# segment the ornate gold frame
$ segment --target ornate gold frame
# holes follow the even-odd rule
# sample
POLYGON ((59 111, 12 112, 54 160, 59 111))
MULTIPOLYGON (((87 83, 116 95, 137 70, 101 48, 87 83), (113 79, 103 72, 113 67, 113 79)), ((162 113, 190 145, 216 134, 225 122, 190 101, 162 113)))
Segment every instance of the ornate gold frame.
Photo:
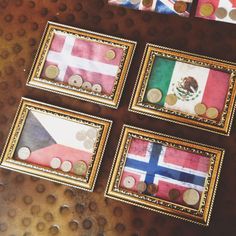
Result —
POLYGON ((151 44, 147 44, 145 50, 142 61, 135 87, 129 107, 129 110, 138 113, 165 120, 190 126, 220 134, 229 136, 233 117, 235 109, 235 105, 236 85, 235 81, 236 77, 236 64, 230 62, 193 54, 186 52, 167 48, 151 44), (154 60, 156 56, 164 57, 204 67, 208 67, 229 72, 231 75, 229 88, 228 93, 225 104, 224 110, 220 121, 213 121, 206 118, 196 116, 177 111, 170 110, 163 107, 157 107, 156 105, 148 104, 144 104, 143 101, 144 96, 146 87, 149 79, 154 60))
POLYGON ((31 87, 42 89, 60 94, 65 95, 100 104, 110 107, 114 108, 118 108, 123 89, 136 46, 136 42, 102 34, 93 32, 64 25, 52 22, 48 22, 46 27, 37 53, 30 73, 27 81, 27 85, 31 87), (124 49, 124 54, 121 62, 113 90, 112 94, 108 96, 108 95, 97 94, 97 93, 90 91, 86 91, 79 88, 72 87, 68 85, 62 84, 55 81, 50 81, 44 78, 40 78, 41 74, 48 51, 50 47, 53 36, 55 31, 62 32, 68 34, 73 35, 79 38, 85 39, 89 41, 97 42, 110 45, 124 49))
POLYGON ((105 196, 154 211, 202 225, 207 226, 209 222, 218 181, 223 159, 224 153, 223 149, 197 143, 155 132, 134 127, 128 125, 124 125, 122 131, 116 153, 106 190, 105 196), (211 163, 208 175, 205 182, 205 189, 202 196, 199 208, 197 209, 190 208, 185 206, 143 194, 139 194, 123 189, 119 188, 120 179, 125 164, 127 151, 132 137, 140 138, 148 141, 155 142, 168 146, 183 150, 187 150, 191 152, 198 153, 211 158, 211 163))
POLYGON ((97 176, 100 166, 102 159, 103 154, 112 124, 112 121, 81 113, 58 107, 33 100, 25 98, 22 98, 9 135, 1 156, 0 162, 0 166, 4 168, 35 176, 56 182, 75 187, 89 191, 93 191, 97 176), (27 115, 30 110, 35 110, 40 112, 45 113, 50 116, 55 116, 70 121, 81 123, 92 126, 96 127, 100 130, 97 138, 93 156, 91 164, 88 168, 88 174, 84 177, 79 177, 66 173, 60 173, 53 169, 35 165, 36 164, 30 164, 23 161, 13 159, 14 155, 27 115))

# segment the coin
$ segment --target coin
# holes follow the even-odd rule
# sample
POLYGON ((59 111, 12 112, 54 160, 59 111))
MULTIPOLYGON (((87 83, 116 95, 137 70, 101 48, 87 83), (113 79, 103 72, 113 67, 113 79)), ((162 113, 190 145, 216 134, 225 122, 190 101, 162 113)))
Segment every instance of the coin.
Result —
POLYGON ((94 84, 92 87, 92 91, 99 93, 103 92, 102 91, 102 86, 99 84, 94 84))
POLYGON ((86 90, 90 91, 92 87, 91 83, 89 82, 85 82, 82 84, 82 88, 85 90, 86 90))
POLYGON ((221 7, 220 7, 216 9, 214 14, 215 14, 216 17, 220 19, 222 19, 226 17, 227 15, 227 10, 225 8, 221 7))
POLYGON ((174 10, 178 13, 184 13, 187 9, 187 3, 183 1, 178 1, 174 3, 174 10))
POLYGON ((21 147, 18 151, 18 155, 19 159, 23 160, 27 160, 30 156, 31 152, 29 148, 27 147, 21 147))
POLYGON ((155 194, 158 190, 158 186, 154 184, 148 184, 147 189, 148 193, 152 194, 151 195, 155 194))
POLYGON ((58 169, 61 165, 61 160, 59 158, 55 157, 53 158, 52 159, 50 163, 50 166, 54 169, 58 169))
POLYGON ((59 70, 57 66, 53 65, 50 65, 46 67, 45 74, 48 79, 55 79, 59 74, 59 70))
POLYGON ((205 105, 203 103, 199 103, 195 105, 194 110, 196 114, 201 115, 205 114, 206 113, 206 109, 207 109, 205 105))
POLYGON ((70 172, 72 168, 72 163, 69 161, 65 161, 61 164, 61 168, 63 172, 70 172))
POLYGON ((106 59, 109 60, 113 60, 116 56, 116 54, 114 50, 111 49, 107 51, 105 55, 106 59))
POLYGON ((180 195, 180 193, 178 189, 171 189, 169 192, 169 197, 171 201, 175 201, 177 198, 178 200, 178 198, 180 195))
POLYGON ((80 175, 85 175, 87 171, 87 164, 83 161, 80 160, 80 161, 75 162, 73 165, 73 169, 75 174, 80 175))
POLYGON ((83 80, 81 76, 79 75, 72 75, 68 80, 68 84, 72 86, 79 87, 81 87, 83 83, 83 80))
POLYGON ((165 103, 166 103, 171 106, 175 105, 177 102, 177 96, 174 94, 169 94, 166 96, 165 103))
POLYGON ((142 0, 142 3, 144 7, 151 7, 153 3, 153 0, 142 0))
POLYGON ((200 10, 200 14, 203 16, 207 17, 211 16, 214 12, 214 6, 210 3, 203 3, 202 5, 201 3, 200 10))
POLYGON ((229 12, 229 17, 234 21, 236 21, 236 9, 234 9, 229 12))
POLYGON ((135 183, 135 179, 131 176, 126 176, 124 179, 123 183, 125 188, 129 188, 129 189, 134 187, 135 183))
POLYGON ((137 183, 137 188, 138 192, 142 193, 146 191, 147 188, 147 184, 145 182, 141 181, 137 183))
POLYGON ((218 117, 219 113, 217 109, 213 107, 209 107, 211 108, 208 108, 206 112, 206 116, 211 119, 216 119, 218 117))
POLYGON ((156 88, 151 88, 153 89, 148 90, 147 95, 147 100, 151 103, 158 103, 162 98, 162 94, 160 90, 156 88))
POLYGON ((75 138, 79 141, 81 141, 85 140, 86 136, 86 132, 84 131, 78 131, 75 136, 77 137, 75 138))
POLYGON ((88 129, 86 133, 89 138, 92 139, 96 139, 97 135, 97 129, 95 128, 91 128, 89 129, 88 129))
POLYGON ((86 139, 83 144, 84 144, 85 149, 91 150, 92 149, 94 145, 94 141, 91 139, 86 139))
POLYGON ((183 201, 188 205, 192 206, 196 205, 199 201, 200 200, 200 196, 197 190, 193 189, 187 189, 183 194, 183 201))

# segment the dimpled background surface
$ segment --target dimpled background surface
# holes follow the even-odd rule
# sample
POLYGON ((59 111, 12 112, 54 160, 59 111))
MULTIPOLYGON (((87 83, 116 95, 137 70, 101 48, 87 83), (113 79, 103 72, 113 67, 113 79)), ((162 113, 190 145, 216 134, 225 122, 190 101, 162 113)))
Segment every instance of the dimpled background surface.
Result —
POLYGON ((21 95, 27 97, 114 120, 113 126, 95 188, 94 193, 89 193, 25 175, 0 169, 0 236, 79 235, 96 235, 160 236, 234 235, 236 230, 236 186, 235 182, 236 174, 235 148, 236 134, 235 121, 229 138, 221 136, 132 113, 127 111, 145 44, 149 42, 232 61, 236 61, 236 31, 235 25, 209 21, 194 18, 190 19, 173 16, 161 15, 136 11, 108 5, 106 0, 43 0, 39 1, 17 0, 0 0, 0 151, 4 144, 13 120, 21 95), (166 133, 188 139, 222 147, 226 149, 226 154, 212 215, 210 226, 206 228, 169 217, 140 208, 104 198, 103 195, 123 122, 148 129, 166 133), (113 109, 35 89, 26 88, 25 84, 45 25, 48 20, 67 24, 116 36, 119 36, 139 41, 118 111, 113 109))

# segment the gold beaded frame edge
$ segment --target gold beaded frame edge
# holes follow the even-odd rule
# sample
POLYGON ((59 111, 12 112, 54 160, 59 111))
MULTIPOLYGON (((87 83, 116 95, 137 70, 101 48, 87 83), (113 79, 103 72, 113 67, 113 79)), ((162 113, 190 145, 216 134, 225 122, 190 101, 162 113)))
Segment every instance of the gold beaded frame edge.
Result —
POLYGON ((194 223, 204 226, 208 226, 210 219, 218 183, 223 161, 225 150, 221 148, 216 147, 203 144, 156 132, 139 128, 124 124, 119 141, 109 178, 104 196, 140 207, 160 213, 169 216, 194 223), (126 158, 126 154, 128 149, 130 137, 136 137, 154 142, 162 143, 181 150, 188 150, 192 152, 196 152, 201 153, 211 158, 211 162, 208 175, 205 182, 204 191, 201 198, 200 205, 198 209, 189 208, 179 204, 141 194, 136 193, 118 188, 121 177, 121 174, 125 164, 126 158))
POLYGON ((172 122, 204 130, 223 135, 229 136, 232 124, 232 122, 235 110, 236 82, 236 64, 231 62, 217 59, 187 52, 168 48, 148 43, 146 45, 141 64, 134 88, 129 106, 129 111, 172 122), (156 55, 166 58, 170 58, 175 60, 209 68, 209 67, 223 71, 227 71, 231 75, 230 80, 230 84, 224 108, 221 118, 220 122, 213 121, 205 118, 187 114, 182 112, 172 110, 162 107, 158 107, 154 105, 149 104, 145 104, 142 102, 145 91, 149 78, 154 60, 156 55))
POLYGON ((105 149, 106 144, 108 139, 112 124, 112 120, 105 119, 98 117, 51 105, 47 104, 34 100, 23 97, 20 103, 10 131, 5 145, 0 159, 0 167, 41 178, 62 184, 92 192, 94 188, 102 160, 105 149), (33 110, 45 113, 48 115, 57 116, 67 121, 71 121, 80 123, 100 128, 99 129, 99 135, 97 138, 91 163, 88 167, 88 171, 85 177, 76 177, 69 174, 59 172, 50 168, 40 166, 33 164, 27 163, 23 161, 19 161, 12 159, 17 146, 23 128, 28 114, 29 110, 33 110))
POLYGON ((64 95, 83 100, 107 106, 113 108, 117 109, 120 101, 126 80, 133 57, 137 43, 134 41, 107 35, 86 30, 53 22, 48 22, 46 26, 37 52, 26 83, 27 86, 52 92, 62 95, 64 95), (102 95, 98 93, 91 91, 87 91, 67 85, 59 83, 54 81, 50 81, 44 78, 40 78, 41 73, 53 38, 53 36, 56 31, 94 42, 97 42, 110 45, 121 48, 125 51, 124 52, 115 81, 113 90, 111 95, 102 95))

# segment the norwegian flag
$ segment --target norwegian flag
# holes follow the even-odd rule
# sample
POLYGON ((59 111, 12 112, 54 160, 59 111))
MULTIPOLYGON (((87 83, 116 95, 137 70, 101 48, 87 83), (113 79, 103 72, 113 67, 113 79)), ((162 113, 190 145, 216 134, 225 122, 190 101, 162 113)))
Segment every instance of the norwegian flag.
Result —
POLYGON ((133 191, 137 191, 137 183, 140 181, 144 181, 148 184, 154 183, 154 184, 158 185, 158 191, 155 196, 162 199, 169 200, 169 196, 168 194, 171 189, 177 189, 180 193, 180 197, 175 201, 184 205, 182 194, 186 189, 192 188, 197 190, 201 194, 204 188, 205 180, 209 170, 210 160, 209 158, 203 156, 173 148, 163 146, 159 144, 150 142, 134 138, 131 142, 121 180, 121 187, 124 187, 124 181, 127 176, 132 176, 135 180, 135 184, 132 189, 133 191))
POLYGON ((123 55, 123 49, 103 43, 92 41, 85 39, 79 38, 73 35, 65 34, 57 31, 54 35, 50 48, 47 55, 43 70, 42 75, 45 79, 45 70, 48 65, 54 65, 58 66, 59 70, 59 74, 55 81, 67 83, 70 76, 77 74, 82 76, 83 80, 89 82, 93 84, 99 84, 102 86, 104 94, 111 94, 113 89, 115 80, 118 72, 120 63, 123 55), (114 50, 116 57, 112 60, 108 60, 105 55, 108 50, 114 50))

